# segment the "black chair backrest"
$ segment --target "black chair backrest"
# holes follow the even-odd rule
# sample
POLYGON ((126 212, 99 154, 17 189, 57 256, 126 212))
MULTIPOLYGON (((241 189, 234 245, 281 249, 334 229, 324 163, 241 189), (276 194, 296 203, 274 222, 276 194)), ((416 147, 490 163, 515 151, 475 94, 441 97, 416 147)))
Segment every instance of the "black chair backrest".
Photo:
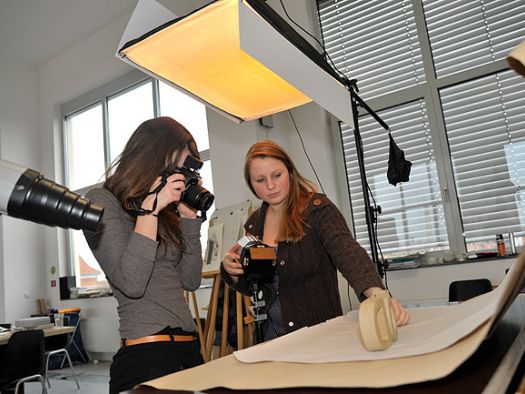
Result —
POLYGON ((13 377, 20 377, 29 376, 35 374, 41 374, 45 371, 44 348, 44 335, 42 330, 25 330, 23 331, 17 331, 13 333, 9 340, 6 351, 7 375, 13 377))
POLYGON ((464 301, 474 297, 492 291, 492 285, 490 280, 486 279, 473 279, 469 280, 460 280, 452 282, 449 286, 449 302, 458 301, 464 301))

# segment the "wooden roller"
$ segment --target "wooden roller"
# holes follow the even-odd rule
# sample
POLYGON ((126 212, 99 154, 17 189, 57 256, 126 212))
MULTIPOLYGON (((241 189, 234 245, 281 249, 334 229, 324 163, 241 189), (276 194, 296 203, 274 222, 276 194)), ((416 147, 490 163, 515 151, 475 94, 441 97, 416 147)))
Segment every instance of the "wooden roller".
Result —
POLYGON ((359 310, 359 322, 361 337, 364 346, 368 351, 385 350, 389 348, 397 338, 397 327, 394 318, 391 298, 387 290, 385 290, 380 293, 377 293, 361 303, 359 310))

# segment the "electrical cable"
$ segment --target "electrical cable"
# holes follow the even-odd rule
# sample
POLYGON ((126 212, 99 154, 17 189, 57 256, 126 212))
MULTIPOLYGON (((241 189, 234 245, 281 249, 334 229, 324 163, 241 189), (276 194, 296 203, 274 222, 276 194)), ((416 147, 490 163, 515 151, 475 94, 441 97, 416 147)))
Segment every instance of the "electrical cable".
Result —
POLYGON ((285 14, 290 21, 302 31, 310 37, 316 41, 323 50, 322 54, 321 55, 327 59, 328 59, 333 69, 338 73, 345 79, 349 78, 348 77, 336 67, 333 61, 326 50, 323 44, 316 37, 301 26, 292 19, 288 13, 285 6, 283 2, 283 0, 279 0, 285 14))
POLYGON ((313 164, 306 150, 304 142, 296 123, 292 113, 291 110, 287 110, 291 118, 293 124, 298 135, 304 152, 315 175, 315 176, 323 194, 326 194, 313 164))
MULTIPOLYGON (((316 41, 323 50, 322 55, 324 57, 329 61, 333 69, 338 73, 346 80, 348 81, 348 77, 336 67, 333 61, 326 50, 324 45, 312 34, 305 29, 299 24, 289 15, 285 6, 283 0, 280 0, 281 6, 286 16, 293 24, 310 37, 316 41)), ((380 253, 382 270, 384 275, 385 286, 388 290, 386 267, 384 265, 384 258, 377 234, 377 206, 372 192, 367 181, 366 186, 374 204, 374 240, 380 253)), ((324 194, 324 190, 305 148, 303 140, 290 110, 287 110, 290 114, 293 123, 301 141, 303 149, 313 170, 321 189, 324 194)), ((365 209, 370 209, 370 207, 365 207, 365 209)), ((357 86, 355 86, 355 87, 357 91, 357 86)), ((376 120, 378 119, 373 116, 376 120)))
POLYGON ((353 310, 350 296, 350 285, 347 281, 347 295, 349 303, 350 310, 353 310))

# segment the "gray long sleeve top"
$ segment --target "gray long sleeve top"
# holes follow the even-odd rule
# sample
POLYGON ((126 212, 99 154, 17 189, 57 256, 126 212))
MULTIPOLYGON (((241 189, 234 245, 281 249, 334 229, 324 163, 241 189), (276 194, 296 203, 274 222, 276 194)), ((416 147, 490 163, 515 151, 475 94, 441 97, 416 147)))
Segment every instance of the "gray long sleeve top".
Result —
POLYGON ((199 287, 201 281, 202 259, 200 237, 201 219, 180 219, 182 238, 186 249, 183 254, 174 244, 168 245, 166 249, 154 241, 134 231, 135 221, 124 211, 116 197, 108 190, 101 188, 95 188, 86 193, 87 198, 105 207, 104 214, 97 232, 84 231, 85 238, 104 272, 118 302, 117 308, 120 321, 120 334, 122 338, 136 338, 151 335, 168 326, 181 328, 188 331, 196 331, 191 313, 184 297, 184 290, 194 290, 199 287))

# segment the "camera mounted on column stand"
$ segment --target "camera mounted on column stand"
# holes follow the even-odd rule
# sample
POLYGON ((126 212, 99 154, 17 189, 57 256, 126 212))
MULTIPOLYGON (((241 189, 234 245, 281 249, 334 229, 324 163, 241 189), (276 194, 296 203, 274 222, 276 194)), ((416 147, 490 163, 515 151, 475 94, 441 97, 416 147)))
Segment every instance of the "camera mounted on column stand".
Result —
POLYGON ((239 247, 240 262, 244 271, 244 277, 248 283, 252 296, 254 320, 255 324, 255 342, 260 344, 264 339, 264 324, 267 319, 266 306, 263 294, 262 287, 264 283, 272 283, 275 275, 276 265, 276 252, 275 248, 267 245, 251 235, 246 235, 238 241, 239 247))

